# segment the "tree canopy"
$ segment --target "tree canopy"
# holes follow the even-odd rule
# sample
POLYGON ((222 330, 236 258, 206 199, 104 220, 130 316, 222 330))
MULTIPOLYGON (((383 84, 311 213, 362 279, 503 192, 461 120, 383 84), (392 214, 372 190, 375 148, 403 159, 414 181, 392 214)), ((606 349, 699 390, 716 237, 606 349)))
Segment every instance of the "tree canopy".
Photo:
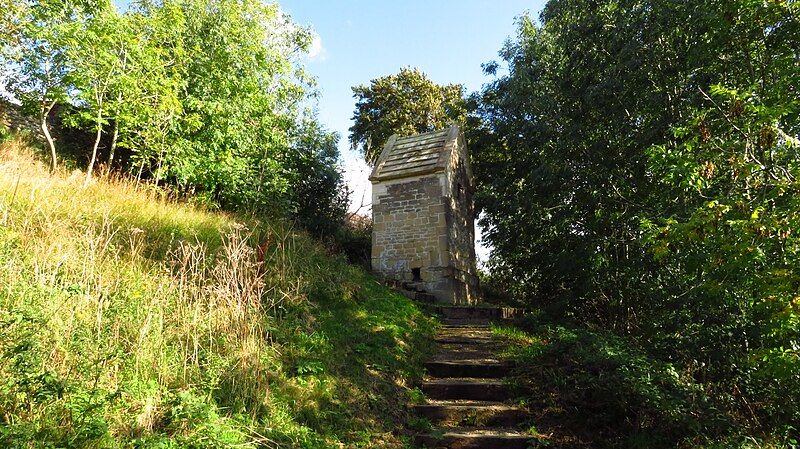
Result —
POLYGON ((466 104, 464 100, 464 87, 458 84, 437 85, 418 69, 402 68, 399 73, 374 79, 367 85, 356 86, 352 88, 356 102, 356 106, 349 138, 351 145, 362 153, 369 164, 374 164, 380 154, 383 145, 392 134, 411 135, 441 129, 452 123, 463 123, 466 115, 466 104))
POLYGON ((329 225, 311 227, 320 230, 343 220, 346 193, 338 165, 337 135, 318 123, 314 111, 315 80, 306 73, 300 61, 312 42, 310 31, 296 24, 275 5, 256 1, 214 0, 174 0, 135 2, 122 14, 108 1, 84 3, 67 0, 37 0, 7 9, 0 21, 0 28, 9 38, 2 43, 3 68, 12 72, 5 87, 30 110, 36 113, 49 140, 53 168, 57 167, 57 141, 50 136, 52 110, 58 105, 62 121, 91 133, 91 144, 82 149, 87 165, 86 175, 88 183, 97 163, 120 167, 137 177, 164 184, 196 201, 228 209, 307 218, 309 222, 329 220, 329 225), (117 148, 126 150, 118 158, 117 148))
MULTIPOLYGON (((798 223, 800 107, 797 91, 800 79, 798 4, 790 1, 709 0, 689 2, 550 0, 538 22, 527 16, 519 20, 518 34, 500 53, 510 73, 499 77, 475 97, 478 106, 471 116, 471 141, 480 208, 486 215, 483 224, 494 250, 493 268, 514 293, 554 314, 637 338, 652 353, 676 365, 722 395, 736 388, 735 396, 748 404, 759 403, 748 423, 768 426, 800 421, 800 360, 797 356, 800 328, 797 292, 800 285, 798 223)), ((494 73, 500 64, 490 64, 487 71, 494 73)))

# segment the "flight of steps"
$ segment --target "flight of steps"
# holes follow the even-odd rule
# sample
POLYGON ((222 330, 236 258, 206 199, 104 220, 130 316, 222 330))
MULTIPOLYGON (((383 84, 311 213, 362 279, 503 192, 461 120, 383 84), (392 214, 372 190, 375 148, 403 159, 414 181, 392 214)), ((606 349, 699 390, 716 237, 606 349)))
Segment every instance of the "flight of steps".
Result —
POLYGON ((436 310, 442 317, 443 325, 436 337, 437 353, 426 365, 428 375, 421 386, 427 402, 414 407, 416 412, 430 421, 434 427, 433 431, 415 435, 415 443, 421 447, 433 448, 472 449, 485 448, 524 449, 530 447, 532 437, 524 432, 524 425, 528 417, 526 410, 508 401, 513 398, 513 393, 504 380, 513 366, 497 358, 497 353, 503 347, 491 337, 490 321, 512 318, 522 312, 518 309, 492 308, 472 308, 438 306, 436 310))

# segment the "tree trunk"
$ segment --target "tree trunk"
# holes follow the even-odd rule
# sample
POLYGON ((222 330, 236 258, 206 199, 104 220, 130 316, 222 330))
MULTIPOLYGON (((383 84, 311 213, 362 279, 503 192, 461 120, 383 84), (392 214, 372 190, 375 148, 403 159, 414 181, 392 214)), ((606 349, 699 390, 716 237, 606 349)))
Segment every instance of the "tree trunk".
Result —
POLYGON ((162 164, 163 160, 164 150, 162 149, 159 155, 159 158, 157 164, 155 182, 155 184, 157 187, 161 179, 161 172, 162 164))
POLYGON ((43 104, 41 111, 41 128, 44 135, 47 141, 51 154, 51 172, 55 172, 57 168, 57 156, 53 138, 52 137, 49 130, 48 122, 47 122, 49 114, 54 106, 56 102, 52 102, 48 105, 43 104))
POLYGON ((143 172, 144 162, 144 160, 142 160, 140 164, 140 167, 138 171, 137 178, 137 184, 139 184, 141 180, 143 172))
POLYGON ((110 146, 108 161, 107 160, 106 176, 110 173, 115 155, 115 150, 117 142, 118 136, 118 123, 115 119, 113 129, 112 138, 110 146))
MULTIPOLYGON (((116 116, 114 120, 114 124, 112 138, 110 146, 108 162, 107 163, 106 176, 110 173, 115 155, 115 151, 117 143, 119 131, 119 126, 118 122, 119 118, 119 110, 117 110, 116 116)), ((117 102, 116 107, 119 108, 121 107, 123 95, 120 91, 117 96, 117 102)), ((122 70, 125 71, 126 54, 127 53, 123 52, 123 65, 122 70)))
POLYGON ((97 129, 95 141, 93 147, 92 156, 89 164, 87 169, 86 178, 84 183, 84 187, 88 186, 92 176, 94 165, 96 161, 98 149, 102 134, 102 107, 98 107, 97 118, 97 129))

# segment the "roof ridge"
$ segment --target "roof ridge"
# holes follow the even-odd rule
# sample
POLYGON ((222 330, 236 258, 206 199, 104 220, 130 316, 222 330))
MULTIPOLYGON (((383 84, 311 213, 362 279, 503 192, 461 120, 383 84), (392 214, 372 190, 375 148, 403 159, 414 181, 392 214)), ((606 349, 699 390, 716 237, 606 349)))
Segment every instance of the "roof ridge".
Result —
POLYGON ((398 136, 398 140, 403 139, 411 138, 414 137, 418 137, 437 134, 446 134, 449 130, 449 128, 445 128, 443 129, 439 129, 431 131, 404 136, 398 136))
POLYGON ((395 135, 387 141, 378 163, 370 177, 372 181, 402 178, 436 172, 444 169, 445 160, 449 160, 447 152, 454 137, 450 135, 453 127, 450 127, 402 137, 395 135))

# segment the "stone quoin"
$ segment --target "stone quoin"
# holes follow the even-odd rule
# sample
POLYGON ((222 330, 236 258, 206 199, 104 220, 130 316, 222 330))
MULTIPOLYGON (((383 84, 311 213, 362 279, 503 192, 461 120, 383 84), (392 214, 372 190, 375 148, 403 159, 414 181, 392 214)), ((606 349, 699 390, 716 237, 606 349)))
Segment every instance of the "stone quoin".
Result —
POLYGON ((433 295, 439 303, 471 305, 478 301, 479 293, 475 253, 473 186, 466 144, 459 126, 454 125, 447 129, 404 137, 393 135, 386 143, 369 179, 372 183, 372 208, 374 228, 372 238, 372 269, 386 278, 400 281, 433 295))

